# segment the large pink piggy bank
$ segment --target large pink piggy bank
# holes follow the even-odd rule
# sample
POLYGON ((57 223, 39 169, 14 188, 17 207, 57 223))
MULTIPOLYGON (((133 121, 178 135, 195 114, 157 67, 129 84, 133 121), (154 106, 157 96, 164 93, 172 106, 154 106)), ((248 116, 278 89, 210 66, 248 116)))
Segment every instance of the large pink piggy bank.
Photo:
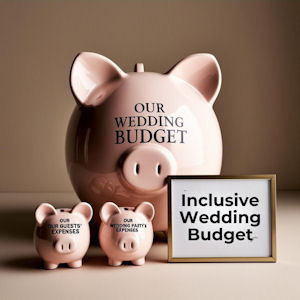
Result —
POLYGON ((109 264, 113 266, 117 266, 121 265, 123 261, 130 261, 136 265, 143 265, 145 262, 145 257, 152 245, 153 239, 153 233, 152 220, 154 216, 154 208, 152 204, 148 202, 143 202, 136 207, 135 209, 131 207, 119 207, 112 202, 106 202, 100 210, 100 217, 102 221, 100 226, 99 235, 99 239, 101 247, 109 259, 109 264))
POLYGON ((83 257, 86 253, 88 249, 90 241, 90 231, 88 223, 92 217, 92 207, 87 203, 79 203, 72 209, 64 208, 56 209, 51 205, 47 203, 42 203, 36 210, 35 214, 36 220, 36 224, 34 236, 35 244, 37 251, 44 262, 45 269, 56 269, 60 263, 67 263, 70 267, 75 268, 81 267, 83 257))
MULTIPOLYGON (((167 207, 166 176, 177 174, 220 174, 222 159, 222 140, 219 125, 213 109, 213 105, 219 92, 221 83, 221 73, 217 60, 211 54, 196 54, 189 56, 178 63, 165 74, 144 72, 143 64, 136 64, 136 72, 126 74, 114 63, 107 58, 94 53, 83 52, 76 57, 73 63, 70 75, 70 85, 77 103, 69 124, 66 143, 66 156, 67 168, 74 188, 81 201, 89 202, 97 212, 106 201, 112 201, 123 207, 135 206, 144 201, 150 202, 154 205, 156 213, 153 223, 154 231, 167 231, 167 207)), ((100 223, 99 216, 94 216, 94 223, 100 223)))

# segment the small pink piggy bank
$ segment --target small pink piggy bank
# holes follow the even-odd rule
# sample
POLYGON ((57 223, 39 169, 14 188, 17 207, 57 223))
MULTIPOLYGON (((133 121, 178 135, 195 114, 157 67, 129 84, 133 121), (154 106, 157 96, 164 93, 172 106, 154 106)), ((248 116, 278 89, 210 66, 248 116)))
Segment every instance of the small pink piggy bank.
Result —
POLYGON ((47 203, 42 203, 35 211, 36 224, 34 236, 35 244, 38 253, 43 260, 46 269, 56 269, 60 263, 67 263, 70 267, 75 268, 81 267, 83 257, 86 253, 88 249, 90 241, 90 236, 89 221, 91 220, 93 212, 91 207, 88 203, 82 202, 71 209, 65 208, 56 209, 51 205, 47 203))
POLYGON ((135 209, 131 207, 119 207, 112 202, 107 202, 102 207, 100 211, 101 224, 99 232, 99 238, 101 247, 109 259, 109 264, 113 266, 117 266, 121 265, 123 261, 130 261, 136 265, 143 265, 145 262, 145 257, 152 245, 153 239, 153 233, 152 220, 155 213, 153 205, 148 202, 143 202, 136 207, 135 209))

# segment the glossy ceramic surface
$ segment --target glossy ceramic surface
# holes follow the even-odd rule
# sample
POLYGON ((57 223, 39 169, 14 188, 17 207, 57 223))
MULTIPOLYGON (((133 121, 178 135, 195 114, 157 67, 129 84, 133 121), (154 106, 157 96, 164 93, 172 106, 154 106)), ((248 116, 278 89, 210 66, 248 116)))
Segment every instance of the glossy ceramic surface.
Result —
MULTIPOLYGON (((110 60, 98 54, 83 52, 75 58, 70 75, 70 85, 77 103, 69 124, 66 142, 66 156, 67 168, 74 188, 80 199, 91 204, 96 212, 106 201, 111 201, 122 207, 133 207, 144 201, 148 201, 154 205, 156 213, 153 223, 154 231, 167 231, 167 203, 166 176, 177 174, 220 174, 222 159, 222 140, 219 125, 213 107, 221 85, 221 72, 216 59, 211 54, 194 54, 181 61, 165 74, 145 72, 143 64, 137 64, 135 73, 126 73, 110 60)), ((100 219, 97 213, 92 220, 99 225, 100 219)))
POLYGON ((91 206, 87 203, 80 203, 71 209, 67 208, 62 208, 56 209, 51 205, 47 203, 42 203, 36 210, 35 214, 36 220, 36 225, 34 233, 34 242, 38 253, 44 262, 45 269, 56 269, 60 263, 67 263, 70 267, 75 268, 81 267, 83 257, 86 253, 88 249, 90 241, 90 230, 88 224, 92 217, 93 212, 91 206))
POLYGON ((143 202, 135 208, 129 207, 119 207, 115 204, 111 202, 107 202, 101 208, 100 213, 101 223, 99 233, 99 239, 101 247, 108 257, 109 258, 108 263, 113 266, 117 266, 121 265, 123 261, 130 261, 136 265, 143 265, 145 262, 145 257, 152 245, 153 241, 153 231, 152 222, 155 212, 153 205, 148 202, 143 202))

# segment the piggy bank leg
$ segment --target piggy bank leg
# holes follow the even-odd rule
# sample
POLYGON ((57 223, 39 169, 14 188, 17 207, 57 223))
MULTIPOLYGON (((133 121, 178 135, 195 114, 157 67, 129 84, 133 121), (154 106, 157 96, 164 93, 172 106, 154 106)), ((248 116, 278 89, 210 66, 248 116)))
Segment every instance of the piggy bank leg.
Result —
POLYGON ((114 259, 109 258, 108 263, 109 265, 114 266, 120 266, 122 263, 122 261, 112 260, 114 259))
POLYGON ((68 266, 72 268, 78 268, 82 266, 82 260, 81 259, 70 263, 68 263, 68 266))
POLYGON ((137 259, 132 261, 133 264, 135 265, 139 265, 139 266, 144 264, 145 262, 145 258, 143 257, 144 258, 137 259))
POLYGON ((50 270, 56 269, 58 266, 58 264, 48 262, 44 262, 44 265, 45 269, 50 270))

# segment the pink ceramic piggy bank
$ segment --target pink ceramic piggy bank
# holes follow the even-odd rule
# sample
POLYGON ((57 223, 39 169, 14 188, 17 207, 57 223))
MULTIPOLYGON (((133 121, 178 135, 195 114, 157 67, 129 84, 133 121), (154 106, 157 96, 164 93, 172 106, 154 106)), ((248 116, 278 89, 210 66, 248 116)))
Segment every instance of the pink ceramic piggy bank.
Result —
POLYGON ((109 264, 113 266, 117 266, 121 265, 123 261, 130 261, 136 265, 143 265, 145 261, 145 257, 151 247, 153 240, 153 233, 152 220, 154 216, 154 208, 152 204, 148 202, 143 202, 136 207, 135 209, 131 207, 119 207, 112 202, 106 202, 100 210, 100 217, 102 221, 99 232, 99 239, 101 247, 109 259, 109 264))
MULTIPOLYGON (((177 174, 220 174, 222 158, 222 142, 220 128, 213 107, 221 86, 221 74, 217 60, 211 54, 196 54, 189 56, 178 63, 165 74, 144 72, 143 64, 136 64, 136 72, 125 73, 114 63, 107 58, 94 53, 81 53, 75 58, 70 75, 71 88, 77 103, 68 128, 66 144, 66 155, 67 167, 73 186, 81 201, 89 202, 97 212, 106 201, 112 201, 121 207, 135 206, 144 201, 150 202, 154 205, 156 213, 153 223, 154 231, 167 231, 167 207, 166 176, 177 174)), ((94 216, 94 222, 99 223, 99 216, 94 216)))
POLYGON ((82 203, 78 204, 72 209, 63 208, 59 209, 56 209, 51 205, 47 203, 42 203, 36 210, 35 214, 36 220, 36 224, 34 236, 36 249, 43 261, 46 269, 56 269, 60 263, 67 263, 70 267, 75 268, 81 267, 83 257, 86 253, 88 249, 90 241, 90 231, 88 223, 92 217, 92 207, 87 203, 82 203))

